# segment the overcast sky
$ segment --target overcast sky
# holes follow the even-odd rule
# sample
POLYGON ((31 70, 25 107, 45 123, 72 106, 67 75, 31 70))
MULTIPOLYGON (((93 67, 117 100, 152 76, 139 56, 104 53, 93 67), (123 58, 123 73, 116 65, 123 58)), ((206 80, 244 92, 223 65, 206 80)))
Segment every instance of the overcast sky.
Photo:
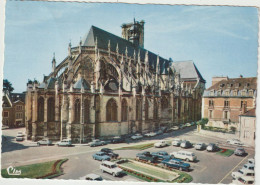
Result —
POLYGON ((93 25, 119 36, 121 36, 121 27, 122 23, 132 22, 134 17, 138 20, 145 20, 145 39, 144 47, 149 50, 167 59, 170 57, 175 61, 193 60, 202 75, 207 82, 206 86, 209 87, 213 76, 228 76, 231 78, 237 78, 241 74, 245 77, 257 76, 257 63, 258 29, 257 8, 249 7, 197 6, 149 5, 86 3, 39 2, 31 2, 7 1, 6 5, 5 50, 4 78, 8 79, 13 85, 15 89, 14 92, 22 92, 26 90, 26 84, 29 79, 35 79, 41 82, 43 79, 43 74, 48 75, 51 71, 51 63, 54 51, 56 56, 56 60, 58 64, 67 56, 67 52, 68 44, 71 39, 72 46, 77 46, 79 42, 93 25))

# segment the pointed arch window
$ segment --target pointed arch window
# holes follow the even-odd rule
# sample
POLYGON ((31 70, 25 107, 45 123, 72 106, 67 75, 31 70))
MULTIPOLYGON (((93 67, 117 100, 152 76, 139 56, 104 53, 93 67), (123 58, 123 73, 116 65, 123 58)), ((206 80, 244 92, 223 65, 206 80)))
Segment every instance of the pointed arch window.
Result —
POLYGON ((138 98, 136 101, 136 120, 141 120, 142 118, 142 106, 141 108, 142 105, 140 100, 138 98))
POLYGON ((169 107, 168 101, 166 97, 163 97, 161 102, 161 106, 163 110, 167 108, 168 108, 168 105, 169 107))
POLYGON ((84 102, 84 122, 86 123, 90 123, 90 100, 86 99, 84 102))
POLYGON ((47 120, 50 121, 54 121, 55 117, 55 102, 54 97, 53 99, 52 97, 48 99, 47 106, 48 110, 47 108, 48 111, 47 112, 47 120))
POLYGON ((148 120, 149 116, 149 103, 147 98, 146 97, 145 104, 145 119, 148 120))
POLYGON ((154 100, 154 119, 158 119, 158 109, 157 100, 154 100))
POLYGON ((38 121, 42 121, 40 122, 44 121, 44 98, 42 97, 41 96, 38 100, 38 114, 37 112, 38 117, 38 121))
POLYGON ((78 98, 75 102, 75 108, 74 106, 75 112, 74 117, 75 115, 74 120, 77 124, 78 123, 80 122, 80 101, 78 98))
POLYGON ((107 121, 117 121, 117 104, 115 100, 114 99, 110 99, 107 103, 106 108, 106 115, 107 121))
POLYGON ((121 113, 122 121, 127 121, 128 117, 127 119, 128 115, 128 107, 126 99, 123 99, 122 104, 122 113, 121 111, 122 115, 121 113))

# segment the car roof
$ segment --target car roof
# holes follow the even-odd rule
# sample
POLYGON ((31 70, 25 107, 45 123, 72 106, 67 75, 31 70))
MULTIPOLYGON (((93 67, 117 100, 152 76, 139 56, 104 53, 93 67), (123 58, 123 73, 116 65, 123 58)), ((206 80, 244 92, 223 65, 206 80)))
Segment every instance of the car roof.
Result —
POLYGON ((182 150, 181 150, 177 152, 181 152, 188 153, 192 154, 193 152, 186 151, 182 150))
POLYGON ((247 163, 245 165, 244 163, 244 167, 246 165, 250 167, 254 167, 255 165, 256 164, 247 163))
POLYGON ((174 159, 170 159, 172 160, 181 162, 182 160, 181 159, 173 158, 174 159))
POLYGON ((104 154, 106 153, 99 151, 101 152, 97 152, 96 154, 104 154))
POLYGON ((86 177, 93 178, 93 179, 101 177, 102 176, 96 175, 98 174, 90 173, 92 174, 87 174, 86 177))
POLYGON ((254 177, 252 176, 241 176, 240 178, 246 181, 254 181, 254 177))
POLYGON ((241 169, 240 170, 240 171, 247 172, 254 172, 254 171, 249 169, 243 168, 241 169))
POLYGON ((114 162, 106 161, 101 162, 104 164, 111 165, 115 165, 115 163, 114 162))

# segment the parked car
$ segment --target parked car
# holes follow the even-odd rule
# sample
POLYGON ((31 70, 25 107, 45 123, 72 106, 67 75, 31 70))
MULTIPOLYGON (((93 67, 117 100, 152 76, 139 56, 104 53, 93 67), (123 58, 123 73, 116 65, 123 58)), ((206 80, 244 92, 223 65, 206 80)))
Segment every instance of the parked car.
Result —
POLYGON ((239 147, 235 149, 234 154, 238 156, 245 156, 247 154, 244 148, 239 147))
POLYGON ((182 141, 180 145, 181 148, 191 148, 192 146, 192 144, 188 141, 182 141))
POLYGON ((163 126, 164 127, 160 127, 160 129, 162 132, 163 133, 167 132, 168 128, 167 130, 167 127, 163 126))
POLYGON ((186 123, 185 125, 186 127, 190 127, 191 125, 191 123, 186 123))
POLYGON ((140 134, 136 134, 132 136, 131 135, 131 139, 135 140, 143 138, 144 137, 140 134))
POLYGON ((106 154, 112 158, 116 158, 120 155, 118 154, 113 152, 113 150, 108 148, 103 148, 102 147, 101 152, 107 153, 106 154))
POLYGON ((116 163, 115 163, 108 161, 103 161, 100 166, 100 168, 102 172, 106 172, 114 176, 119 176, 123 174, 123 170, 121 168, 117 167, 116 163))
POLYGON ((253 164, 245 163, 247 164, 244 164, 243 168, 245 169, 254 170, 255 165, 253 164))
POLYGON ((16 136, 16 141, 23 141, 24 140, 23 136, 16 136))
POLYGON ((125 142, 125 139, 124 138, 119 136, 116 136, 112 138, 111 143, 121 143, 125 142))
POLYGON ((5 125, 2 125, 2 130, 9 129, 9 126, 5 125))
POLYGON ((186 128, 185 127, 185 125, 184 124, 180 124, 179 128, 182 129, 186 128))
POLYGON ((178 159, 166 159, 164 160, 160 163, 164 164, 164 166, 175 168, 179 169, 180 171, 184 170, 189 171, 190 167, 190 164, 186 163, 185 164, 182 160, 178 159))
POLYGON ((166 159, 170 159, 171 157, 167 152, 163 151, 158 151, 160 152, 152 152, 151 155, 159 157, 157 158, 163 160, 166 159))
POLYGON ((177 158, 182 159, 188 161, 196 161, 197 159, 196 155, 192 152, 186 151, 177 151, 179 152, 174 152, 170 153, 171 157, 173 158, 177 158))
POLYGON ((52 144, 52 141, 48 139, 41 139, 43 140, 39 140, 37 143, 38 146, 43 145, 47 145, 47 146, 52 144))
POLYGON ((59 146, 72 146, 72 143, 70 139, 64 139, 56 143, 58 147, 59 146))
POLYGON ((255 159, 253 158, 249 158, 248 161, 249 164, 255 164, 255 159))
POLYGON ((18 131, 17 136, 22 136, 23 138, 24 135, 22 131, 18 131))
POLYGON ((154 132, 150 132, 143 135, 147 137, 152 137, 158 135, 154 132))
POLYGON ((172 145, 175 146, 180 146, 180 145, 182 141, 181 139, 177 138, 176 138, 172 141, 172 145))
POLYGON ((158 148, 168 146, 167 141, 163 140, 160 141, 155 143, 154 146, 154 147, 158 148))
POLYGON ((137 159, 139 159, 153 163, 157 161, 158 159, 158 157, 157 156, 153 156, 150 152, 147 151, 142 153, 137 153, 136 156, 137 159))
POLYGON ((241 185, 249 185, 254 184, 254 177, 250 176, 241 176, 243 177, 239 177, 238 179, 232 181, 232 184, 241 185))
POLYGON ((157 136, 158 135, 164 134, 163 133, 163 131, 161 130, 159 130, 155 132, 157 136))
POLYGON ((197 125, 194 123, 196 122, 191 122, 191 124, 190 122, 191 126, 197 125))
POLYGON ((97 160, 102 161, 109 160, 107 161, 111 160, 111 158, 107 153, 103 152, 98 152, 92 155, 92 156, 94 160, 97 160))
POLYGON ((98 139, 96 139, 91 142, 89 144, 90 147, 101 146, 105 145, 107 143, 104 141, 102 141, 98 139))
POLYGON ((178 130, 179 130, 179 126, 174 126, 170 129, 175 131, 178 130))
POLYGON ((227 140, 227 143, 234 145, 243 145, 243 144, 240 140, 236 139, 229 139, 231 140, 227 140))
POLYGON ((254 170, 242 169, 241 169, 236 172, 232 172, 232 174, 231 175, 234 180, 240 178, 238 177, 247 176, 255 176, 254 170))
POLYGON ((85 180, 96 181, 101 181, 104 179, 100 176, 92 173, 87 175, 86 174, 85 180))
POLYGON ((205 147, 207 147, 205 143, 197 143, 194 148, 197 150, 203 150, 207 148, 205 147))
POLYGON ((209 143, 209 144, 206 149, 209 153, 210 152, 219 151, 219 147, 215 144, 213 143, 209 143))

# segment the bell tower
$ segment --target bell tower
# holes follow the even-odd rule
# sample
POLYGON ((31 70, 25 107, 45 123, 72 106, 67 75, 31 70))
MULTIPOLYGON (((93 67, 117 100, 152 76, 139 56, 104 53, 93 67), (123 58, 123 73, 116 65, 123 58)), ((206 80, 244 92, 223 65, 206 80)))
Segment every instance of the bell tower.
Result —
POLYGON ((131 42, 136 46, 144 47, 144 23, 145 23, 142 19, 140 22, 135 20, 131 23, 126 24, 122 24, 122 38, 123 38, 131 42))

